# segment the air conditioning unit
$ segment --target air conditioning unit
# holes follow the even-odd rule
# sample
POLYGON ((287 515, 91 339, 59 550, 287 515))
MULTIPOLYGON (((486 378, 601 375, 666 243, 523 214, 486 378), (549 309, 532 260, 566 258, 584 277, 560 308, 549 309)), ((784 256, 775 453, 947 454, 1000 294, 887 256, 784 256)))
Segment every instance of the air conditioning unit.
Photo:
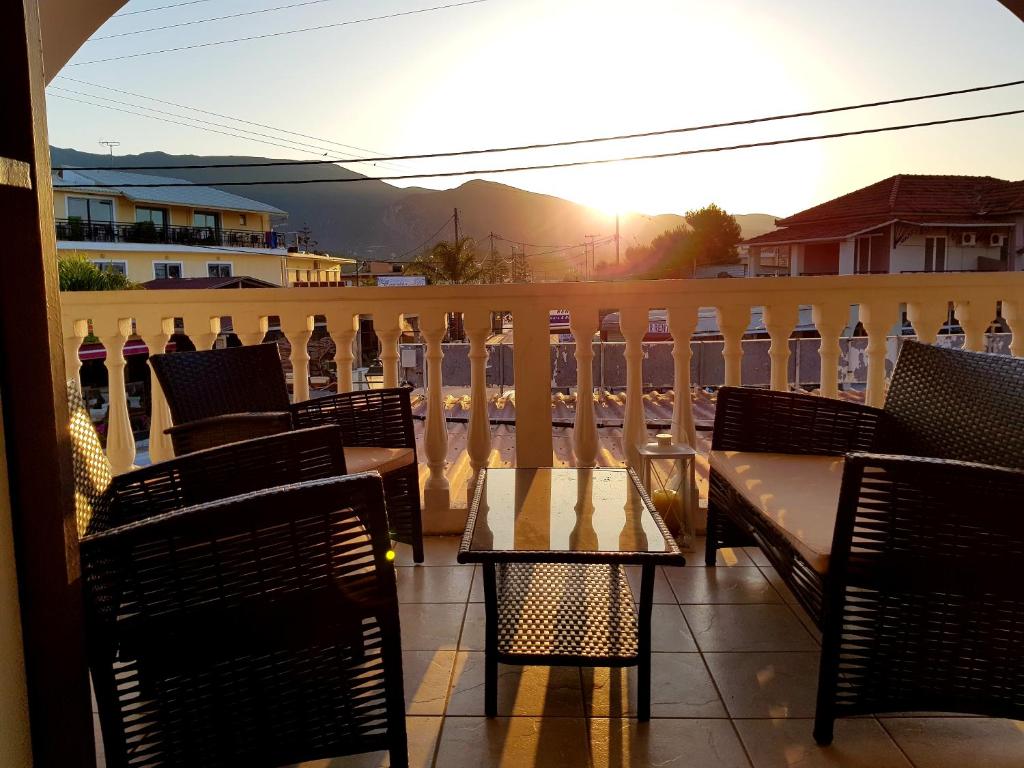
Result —
POLYGON ((961 246, 968 247, 973 247, 977 245, 977 236, 975 232, 965 232, 961 234, 961 246))
POLYGON ((1001 247, 1006 243, 1007 236, 1003 234, 996 234, 994 233, 990 235, 989 242, 990 247, 1001 247))

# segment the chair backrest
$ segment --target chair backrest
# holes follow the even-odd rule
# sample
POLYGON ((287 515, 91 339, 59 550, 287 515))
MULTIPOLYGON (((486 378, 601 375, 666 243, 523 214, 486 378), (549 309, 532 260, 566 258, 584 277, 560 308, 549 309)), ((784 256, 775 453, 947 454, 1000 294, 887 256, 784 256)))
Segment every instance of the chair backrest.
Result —
POLYGON ((112 480, 112 471, 76 381, 70 379, 67 383, 67 394, 70 418, 69 428, 71 437, 77 528, 80 538, 89 532, 107 527, 111 503, 109 490, 112 480))
POLYGON ((963 460, 1024 469, 1024 359, 992 354, 970 352, 922 344, 908 340, 903 343, 884 404, 892 425, 882 450, 912 455, 963 460))
POLYGON ((289 399, 278 348, 275 342, 214 350, 178 352, 150 356, 150 362, 166 397, 174 424, 180 424, 230 413, 288 411, 289 399))

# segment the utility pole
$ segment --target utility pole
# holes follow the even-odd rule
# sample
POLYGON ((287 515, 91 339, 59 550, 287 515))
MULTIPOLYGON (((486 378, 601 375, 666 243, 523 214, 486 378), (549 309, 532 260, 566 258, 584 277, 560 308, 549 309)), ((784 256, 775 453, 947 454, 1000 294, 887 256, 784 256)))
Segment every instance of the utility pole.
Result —
POLYGON ((453 216, 454 224, 455 241, 456 247, 460 239, 459 225, 459 211, 455 207, 453 216))
POLYGON ((618 212, 616 212, 616 225, 615 234, 616 256, 616 266, 618 267, 620 263, 620 216, 618 212))
POLYGON ((107 147, 109 151, 110 163, 111 167, 113 167, 113 154, 114 148, 120 145, 120 141, 106 140, 99 140, 99 144, 107 147))
POLYGON ((590 262, 588 262, 588 281, 591 268, 591 263, 594 270, 596 270, 596 246, 594 241, 599 236, 590 234, 584 237, 590 241, 590 262))

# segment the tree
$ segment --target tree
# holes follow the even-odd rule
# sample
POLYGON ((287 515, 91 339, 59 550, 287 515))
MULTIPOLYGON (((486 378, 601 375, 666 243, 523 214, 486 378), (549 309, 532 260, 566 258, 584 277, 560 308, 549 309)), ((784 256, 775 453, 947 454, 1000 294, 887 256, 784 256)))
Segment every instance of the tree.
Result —
POLYGON ((713 203, 705 207, 685 214, 685 218, 690 230, 685 247, 685 259, 692 264, 724 264, 735 263, 738 259, 737 245, 742 239, 741 229, 734 217, 713 203))
POLYGON ((464 284, 481 282, 485 276, 485 269, 477 254, 475 241, 468 237, 464 237, 455 242, 441 241, 412 260, 404 270, 404 274, 425 276, 430 284, 464 284))
POLYGON ((141 287, 131 281, 124 275, 109 268, 103 269, 76 252, 58 258, 58 266, 59 286, 61 291, 93 291, 126 290, 141 287))

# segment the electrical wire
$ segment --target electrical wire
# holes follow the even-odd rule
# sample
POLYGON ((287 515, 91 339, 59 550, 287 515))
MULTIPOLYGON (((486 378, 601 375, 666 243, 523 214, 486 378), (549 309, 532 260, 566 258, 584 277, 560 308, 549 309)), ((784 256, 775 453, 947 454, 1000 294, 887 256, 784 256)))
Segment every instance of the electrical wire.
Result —
MULTIPOLYGON (((371 157, 363 159, 379 162, 388 161, 448 158, 452 157, 532 150, 646 138, 747 125, 872 108, 1005 88, 1024 84, 1024 80, 1013 80, 1008 82, 886 100, 805 111, 676 128, 625 134, 493 148, 371 157)), ((312 165, 330 163, 330 160, 278 160, 243 167, 264 167, 312 165)), ((241 167, 241 164, 224 163, 220 164, 201 164, 175 167, 202 169, 241 167)), ((161 170, 167 166, 138 166, 135 170, 161 170)), ((105 170, 110 168, 103 167, 82 170, 105 170)))
POLYGON ((281 37, 289 35, 341 27, 370 22, 386 20, 473 5, 490 1, 488 0, 464 0, 460 2, 383 15, 296 29, 230 39, 200 43, 96 59, 80 62, 68 63, 66 67, 75 67, 136 58, 160 54, 184 51, 257 40, 281 37))
POLYGON ((113 14, 112 18, 117 18, 148 13, 204 3, 211 0, 186 0, 186 2, 182 2, 161 6, 151 8, 132 11, 124 11, 113 14))
MULTIPOLYGON (((1024 109, 880 127, 757 142, 639 155, 487 169, 469 169, 445 172, 431 172, 386 176, 327 179, 311 179, 204 182, 206 186, 300 185, 327 183, 358 183, 368 181, 392 181, 457 177, 567 168, 679 157, 825 140, 854 136, 867 135, 942 125, 947 125, 1024 114, 1024 109)), ((118 184, 119 187, 161 187, 192 186, 187 182, 173 184, 147 183, 118 184)), ((92 185, 73 185, 79 188, 105 185, 96 184, 92 185)), ((58 188, 63 185, 53 185, 58 188)))
MULTIPOLYGON (((157 98, 133 92, 83 80, 60 74, 58 78, 71 82, 123 95, 146 100, 165 105, 209 115, 229 120, 247 125, 251 125, 280 133, 313 140, 321 144, 326 144, 360 152, 366 152, 380 154, 377 150, 344 143, 312 135, 281 128, 271 125, 235 117, 197 107, 157 98)), ((402 164, 392 163, 390 167, 403 167, 402 164)), ((139 108, 149 109, 141 105, 135 105, 139 108)), ((95 98, 104 98, 99 96, 91 96, 95 98)), ((385 166, 390 164, 380 162, 385 166)), ((81 170, 90 170, 85 167, 81 170)), ((92 168, 92 171, 100 168, 92 168)))
POLYGON ((416 252, 420 251, 437 238, 441 233, 454 219, 454 215, 447 219, 443 225, 432 235, 421 243, 420 245, 405 252, 396 257, 395 261, 401 262, 406 257, 416 252))
POLYGON ((89 38, 84 42, 89 43, 153 32, 212 22, 256 15, 283 10, 331 2, 336 0, 304 0, 304 2, 295 3, 267 8, 241 12, 227 15, 199 19, 142 29, 89 38))
MULTIPOLYGON (((48 94, 55 98, 131 115, 150 119, 203 131, 277 147, 293 151, 301 151, 310 154, 325 154, 317 150, 312 150, 280 143, 282 141, 293 141, 282 137, 279 141, 272 141, 229 131, 221 130, 178 120, 172 120, 158 116, 70 97, 57 93, 48 94)), ((132 171, 137 170, 129 167, 115 167, 109 166, 105 168, 94 167, 80 168, 76 166, 76 170, 109 170, 132 171)), ((364 164, 362 160, 356 157, 349 158, 338 158, 334 163, 353 165, 364 164)), ((186 120, 197 120, 199 119, 186 116, 176 116, 186 120)), ((371 165, 389 165, 384 163, 367 163, 371 165)), ((175 166, 164 166, 168 170, 173 170, 175 166)), ((103 99, 103 97, 91 96, 91 98, 103 99)), ((140 109, 151 109, 140 105, 140 109)))

